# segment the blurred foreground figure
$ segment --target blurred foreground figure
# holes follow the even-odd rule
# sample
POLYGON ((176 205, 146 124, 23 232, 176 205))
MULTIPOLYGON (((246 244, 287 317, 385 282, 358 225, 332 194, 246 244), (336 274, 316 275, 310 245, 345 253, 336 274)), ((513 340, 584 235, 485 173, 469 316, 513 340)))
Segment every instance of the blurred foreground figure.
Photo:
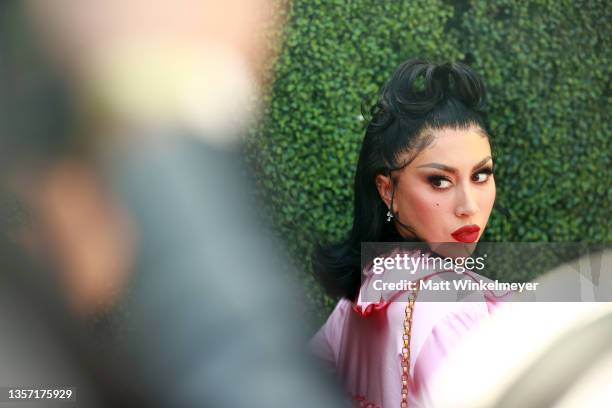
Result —
MULTIPOLYGON (((612 376, 612 302, 540 302, 524 301, 505 303, 492 319, 467 336, 449 357, 448 361, 438 373, 434 381, 435 397, 431 407, 439 408, 468 408, 553 407, 561 408, 582 407, 612 407, 612 390, 610 383, 612 376)), ((598 260, 598 264, 588 266, 598 270, 597 295, 606 300, 612 292, 612 251, 608 249, 593 258, 598 260)), ((556 281, 558 289, 571 288, 576 284, 576 269, 566 263, 541 277, 535 281, 556 281)), ((584 266, 586 258, 581 258, 576 264, 584 266)))
POLYGON ((305 355, 305 337, 295 299, 297 294, 280 274, 286 263, 258 218, 251 186, 245 178, 239 142, 256 108, 248 103, 259 95, 271 51, 263 42, 271 8, 266 1, 228 1, 223 3, 189 0, 132 1, 74 0, 43 2, 33 0, 26 3, 28 15, 68 94, 69 121, 61 136, 53 129, 31 132, 9 146, 18 145, 21 159, 11 165, 11 181, 33 209, 36 227, 16 237, 23 248, 59 274, 70 311, 84 319, 119 308, 126 312, 120 321, 121 347, 104 353, 106 378, 112 386, 99 387, 102 394, 122 390, 127 394, 114 397, 115 404, 183 407, 331 407, 340 405, 333 383, 310 367, 305 355))

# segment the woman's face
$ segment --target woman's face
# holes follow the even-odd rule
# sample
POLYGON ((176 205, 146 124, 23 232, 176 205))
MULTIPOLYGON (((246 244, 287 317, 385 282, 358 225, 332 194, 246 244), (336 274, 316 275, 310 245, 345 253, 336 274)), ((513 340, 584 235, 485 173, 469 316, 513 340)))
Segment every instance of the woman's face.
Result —
MULTIPOLYGON (((485 229, 495 200, 496 190, 492 169, 493 164, 490 146, 488 139, 479 127, 473 126, 467 129, 459 129, 445 128, 434 131, 434 141, 418 154, 408 166, 393 173, 397 180, 393 201, 393 210, 402 223, 411 226, 422 240, 429 243, 444 242, 477 242, 485 229)), ((381 196, 389 208, 392 188, 390 177, 379 175, 376 180, 381 196)), ((413 233, 396 223, 398 230, 404 237, 414 237, 413 233)))

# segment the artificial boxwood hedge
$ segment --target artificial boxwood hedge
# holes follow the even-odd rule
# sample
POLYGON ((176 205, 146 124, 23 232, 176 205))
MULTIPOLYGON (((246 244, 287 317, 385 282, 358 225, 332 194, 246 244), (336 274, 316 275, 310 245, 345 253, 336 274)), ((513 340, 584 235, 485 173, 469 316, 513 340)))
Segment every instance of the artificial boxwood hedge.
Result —
MULTIPOLYGON (((264 117, 249 145, 249 157, 256 167, 257 178, 276 227, 304 276, 311 310, 322 320, 336 300, 327 298, 311 276, 310 258, 314 241, 340 240, 350 229, 352 206, 352 183, 365 123, 360 115, 362 100, 372 98, 397 65, 408 58, 421 57, 435 61, 466 60, 484 77, 487 86, 499 203, 510 210, 510 217, 494 210, 483 241, 612 241, 610 222, 611 175, 610 142, 610 98, 611 8, 603 1, 474 1, 470 2, 345 0, 341 1, 295 0, 279 12, 287 14, 283 47, 274 66, 275 78, 264 117)), ((498 277, 516 281, 533 277, 528 269, 498 277)))

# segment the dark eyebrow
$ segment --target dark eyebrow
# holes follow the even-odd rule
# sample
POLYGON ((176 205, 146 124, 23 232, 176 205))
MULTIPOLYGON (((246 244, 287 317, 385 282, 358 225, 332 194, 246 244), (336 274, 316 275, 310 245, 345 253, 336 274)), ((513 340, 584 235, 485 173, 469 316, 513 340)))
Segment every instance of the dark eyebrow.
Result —
MULTIPOLYGON (((417 167, 417 168, 426 167, 436 168, 444 171, 456 174, 457 173, 457 169, 453 167, 452 167, 439 163, 431 162, 433 163, 428 163, 418 166, 417 167)), ((482 166, 488 161, 492 159, 492 157, 491 156, 487 156, 475 165, 472 170, 474 170, 482 166)))

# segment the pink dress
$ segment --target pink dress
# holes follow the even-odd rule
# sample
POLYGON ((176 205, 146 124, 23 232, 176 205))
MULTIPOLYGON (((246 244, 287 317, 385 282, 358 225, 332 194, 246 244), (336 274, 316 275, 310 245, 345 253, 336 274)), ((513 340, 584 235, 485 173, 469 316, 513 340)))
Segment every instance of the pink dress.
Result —
MULTIPOLYGON (((344 298, 340 300, 324 325, 311 340, 310 347, 315 356, 327 362, 338 374, 355 407, 376 407, 391 408, 400 407, 401 400, 402 376, 401 362, 403 342, 403 324, 409 291, 388 291, 381 294, 378 302, 367 302, 373 297, 365 295, 372 287, 372 281, 382 276, 369 273, 369 278, 364 280, 355 304, 344 298)), ((408 407, 430 407, 432 391, 430 384, 430 379, 449 352, 466 333, 491 314, 500 300, 509 293, 473 292, 470 301, 420 301, 431 295, 432 291, 419 293, 414 306, 410 347, 411 353, 408 400, 408 407)), ((441 274, 454 274, 453 278, 492 281, 471 271, 466 271, 460 277, 452 270, 429 270, 419 269, 409 280, 438 280, 449 277, 441 274)), ((385 271, 383 275, 392 275, 393 272, 385 271)))

